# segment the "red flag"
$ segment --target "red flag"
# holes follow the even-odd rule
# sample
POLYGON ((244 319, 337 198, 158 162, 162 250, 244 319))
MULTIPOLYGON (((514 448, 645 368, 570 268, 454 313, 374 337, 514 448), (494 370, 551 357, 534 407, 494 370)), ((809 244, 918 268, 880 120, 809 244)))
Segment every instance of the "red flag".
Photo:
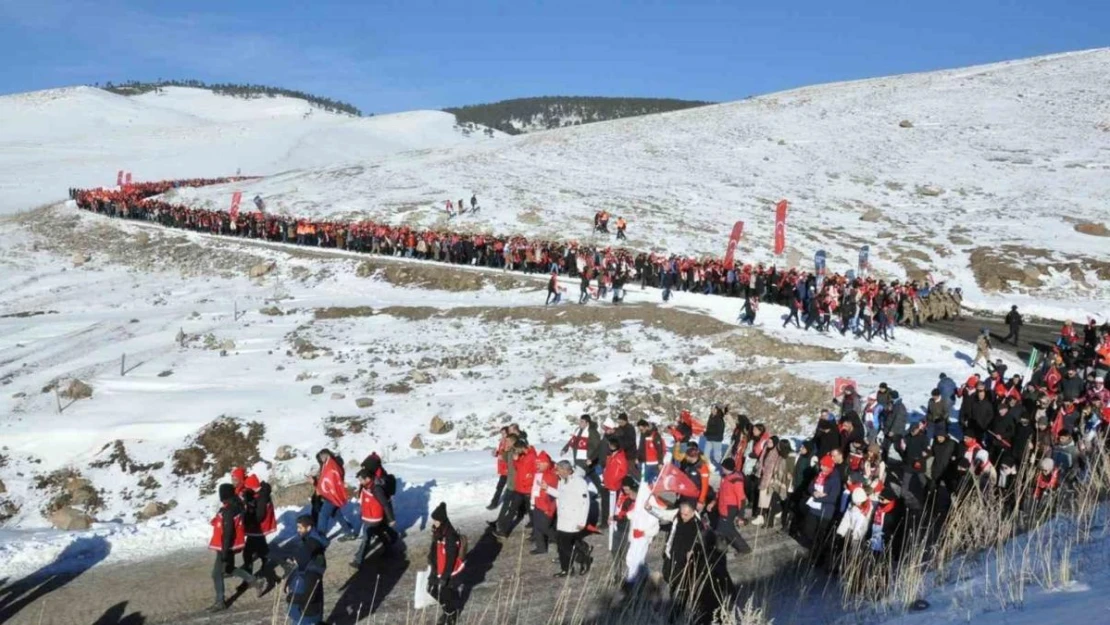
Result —
POLYGON ((856 389, 857 385, 855 381, 849 378, 836 377, 834 382, 833 393, 833 398, 840 398, 846 388, 851 388, 856 389))
POLYGON ((126 172, 124 182, 125 186, 130 186, 132 183, 132 173, 130 172, 126 172))
POLYGON ((787 200, 782 200, 776 206, 776 216, 774 238, 774 255, 780 255, 783 253, 785 246, 786 220, 788 204, 787 200))
POLYGON ((231 204, 231 207, 229 213, 232 220, 237 219, 239 212, 240 202, 241 204, 242 193, 238 191, 233 193, 231 204))
POLYGON ((342 508, 346 503, 348 498, 341 469, 334 457, 329 457, 321 469, 316 485, 316 493, 327 501, 338 507, 342 508))
POLYGON ((726 255, 724 261, 724 265, 726 269, 732 269, 734 266, 734 256, 735 250, 742 236, 744 223, 741 221, 737 221, 734 226, 728 242, 728 244, 726 255))
POLYGON ((652 489, 652 494, 657 496, 664 492, 674 492, 680 497, 700 497, 700 491, 689 477, 683 473, 674 464, 667 464, 660 473, 652 489))
POLYGON ((124 170, 118 170, 117 175, 117 187, 122 187, 123 185, 124 170))

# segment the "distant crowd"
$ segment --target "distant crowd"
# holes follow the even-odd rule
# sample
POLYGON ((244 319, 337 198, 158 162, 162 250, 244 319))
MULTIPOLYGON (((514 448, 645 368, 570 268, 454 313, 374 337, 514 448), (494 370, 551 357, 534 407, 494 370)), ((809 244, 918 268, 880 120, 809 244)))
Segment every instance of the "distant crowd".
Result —
MULTIPOLYGON (((70 196, 80 208, 112 217, 148 221, 171 227, 213 234, 491 268, 579 279, 581 286, 580 304, 612 291, 618 303, 623 285, 634 282, 661 289, 664 302, 676 292, 690 292, 742 298, 741 322, 753 323, 761 301, 789 306, 788 323, 822 332, 833 330, 866 338, 890 338, 896 325, 915 327, 926 321, 959 317, 962 296, 959 290, 916 282, 884 281, 868 276, 787 269, 761 263, 736 263, 730 267, 721 258, 699 258, 652 252, 636 252, 618 247, 583 244, 575 241, 531 240, 525 237, 455 232, 390 225, 366 220, 355 222, 300 219, 265 212, 262 198, 255 197, 251 207, 233 215, 228 211, 192 208, 156 197, 172 189, 233 182, 244 178, 220 178, 135 183, 121 188, 70 189, 70 196)), ((594 232, 608 233, 608 212, 594 215, 594 232)), ((548 286, 557 301, 565 289, 553 280, 548 286)), ((628 224, 620 217, 617 224, 618 239, 623 238, 628 224)), ((471 197, 472 210, 477 209, 477 197, 471 197)))

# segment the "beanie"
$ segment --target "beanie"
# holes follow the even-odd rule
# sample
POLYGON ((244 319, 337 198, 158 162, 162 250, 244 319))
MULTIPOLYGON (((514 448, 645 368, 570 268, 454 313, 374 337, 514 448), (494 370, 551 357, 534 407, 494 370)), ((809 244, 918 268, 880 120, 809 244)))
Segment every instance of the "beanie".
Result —
POLYGON ((736 467, 735 460, 730 457, 724 459, 720 464, 722 469, 727 472, 731 472, 735 471, 736 467))
POLYGON ((863 505, 863 504, 867 499, 867 495, 863 489, 864 488, 857 488, 852 491, 851 498, 853 504, 859 506, 863 505))
POLYGON ((437 521, 441 523, 447 522, 448 519, 447 514, 446 504, 442 501, 433 511, 430 516, 431 519, 437 521))

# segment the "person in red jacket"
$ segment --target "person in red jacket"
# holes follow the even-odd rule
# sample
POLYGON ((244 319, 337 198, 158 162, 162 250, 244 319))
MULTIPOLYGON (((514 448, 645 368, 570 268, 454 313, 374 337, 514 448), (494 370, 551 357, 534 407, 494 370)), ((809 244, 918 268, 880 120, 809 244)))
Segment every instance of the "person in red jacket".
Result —
POLYGON ((376 537, 381 545, 392 545, 400 539, 393 528, 396 524, 392 511, 380 480, 368 468, 362 468, 357 475, 360 487, 359 494, 360 517, 363 525, 361 531, 362 540, 350 564, 351 568, 359 569, 370 552, 370 546, 376 537))
POLYGON ((600 515, 601 523, 606 525, 611 515, 610 507, 615 501, 616 494, 620 492, 622 482, 629 472, 629 461, 625 451, 621 446, 620 440, 615 437, 609 437, 608 442, 609 454, 602 475, 602 488, 599 492, 599 503, 602 508, 600 515))
POLYGON ((446 504, 441 502, 431 513, 432 535, 428 558, 430 569, 427 592, 437 599, 443 611, 442 617, 437 621, 437 625, 454 625, 461 605, 461 595, 459 589, 460 577, 465 567, 465 557, 463 540, 448 518, 446 504))
POLYGON ((700 449, 696 443, 690 443, 687 447, 686 456, 680 464, 680 470, 687 475, 699 490, 696 507, 699 512, 703 511, 707 502, 710 488, 708 462, 701 456, 700 449))
POLYGON ((530 496, 532 525, 532 537, 535 547, 530 553, 536 555, 547 553, 549 546, 555 539, 554 519, 557 507, 555 498, 549 494, 548 489, 556 490, 558 486, 558 480, 552 459, 546 452, 540 452, 536 460, 536 469, 530 496))
POLYGON ((736 470, 736 463, 732 457, 724 459, 721 463, 722 477, 716 502, 718 515, 716 528, 717 534, 739 553, 750 553, 750 549, 739 534, 738 524, 742 522, 742 515, 746 497, 744 476, 736 470))
POLYGON ((638 459, 643 471, 643 479, 650 484, 654 484, 659 472, 661 463, 665 457, 666 448, 663 440, 656 426, 645 419, 640 419, 637 424, 640 434, 640 438, 638 454, 638 459))
POLYGON ((219 510, 211 522, 213 529, 208 547, 216 554, 211 576, 213 581, 216 598, 209 611, 216 612, 226 609, 224 577, 233 576, 250 585, 255 586, 260 596, 265 588, 265 581, 262 577, 257 578, 247 571, 235 566, 235 554, 243 550, 246 538, 243 523, 241 502, 235 494, 235 486, 226 483, 220 485, 218 491, 221 505, 219 510))
POLYGON ((486 510, 497 510, 500 506, 504 489, 507 483, 508 471, 508 463, 505 457, 506 453, 511 449, 512 441, 508 438, 509 432, 508 426, 504 426, 500 430, 501 437, 493 453, 496 460, 496 468, 498 476, 498 480, 494 494, 486 510))
POLYGON ((621 481, 621 489, 617 496, 614 512, 610 517, 610 524, 614 526, 614 536, 611 542, 611 551, 614 555, 614 562, 623 562, 628 541, 630 524, 628 516, 634 507, 639 487, 639 482, 634 476, 628 475, 621 481))
POLYGON ((495 537, 502 539, 508 536, 512 528, 520 517, 523 510, 526 515, 535 477, 537 456, 535 450, 525 442, 518 440, 514 447, 512 460, 514 480, 511 491, 506 494, 499 517, 496 522, 495 537))

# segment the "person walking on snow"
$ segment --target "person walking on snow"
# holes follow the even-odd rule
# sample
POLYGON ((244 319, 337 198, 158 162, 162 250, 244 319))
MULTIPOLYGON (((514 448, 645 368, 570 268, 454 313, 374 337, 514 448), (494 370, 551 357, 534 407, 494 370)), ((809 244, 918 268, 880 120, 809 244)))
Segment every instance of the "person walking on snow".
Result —
POLYGON ((547 297, 544 305, 558 304, 560 299, 557 275, 557 271, 552 271, 549 279, 547 291, 547 297))
POLYGON ((983 328, 976 342, 977 353, 972 363, 973 368, 982 360, 985 368, 990 361, 990 355, 992 346, 988 330, 983 328))
POLYGON ((259 595, 265 590, 265 581, 262 577, 257 578, 244 569, 235 567, 235 554, 241 552, 244 548, 246 540, 240 500, 235 494, 235 487, 226 483, 220 485, 218 489, 220 508, 211 523, 213 529, 209 543, 209 549, 216 552, 215 559, 212 570, 212 577, 216 597, 214 603, 208 610, 212 612, 222 611, 226 609, 224 577, 234 576, 255 587, 259 595))
POLYGON ((557 468, 559 483, 557 490, 546 486, 547 492, 557 500, 556 533, 560 570, 554 577, 563 578, 573 574, 571 567, 572 563, 579 564, 578 574, 588 572, 592 559, 588 552, 588 546, 582 541, 588 518, 590 503, 588 488, 581 470, 565 460, 558 463, 557 468))

